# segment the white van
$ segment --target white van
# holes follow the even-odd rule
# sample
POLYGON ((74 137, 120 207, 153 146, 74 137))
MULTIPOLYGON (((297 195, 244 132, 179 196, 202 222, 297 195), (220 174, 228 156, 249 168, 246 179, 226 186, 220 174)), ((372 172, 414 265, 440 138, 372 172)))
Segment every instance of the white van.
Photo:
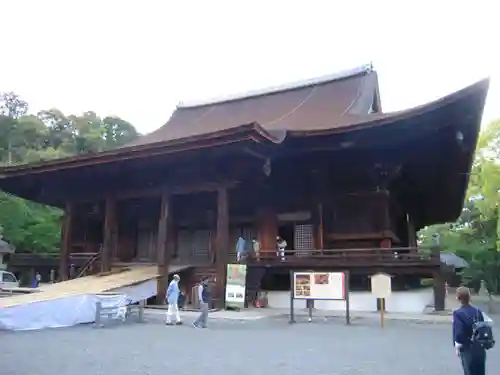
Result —
POLYGON ((0 289, 10 289, 19 288, 19 282, 14 274, 10 272, 6 271, 0 270, 0 289))

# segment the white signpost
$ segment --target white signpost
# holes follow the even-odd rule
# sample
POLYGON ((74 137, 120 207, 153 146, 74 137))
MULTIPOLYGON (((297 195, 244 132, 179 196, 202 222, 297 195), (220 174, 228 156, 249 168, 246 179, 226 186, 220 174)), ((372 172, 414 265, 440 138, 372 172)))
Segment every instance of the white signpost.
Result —
POLYGON ((391 292, 392 294, 391 276, 387 274, 383 273, 378 273, 371 276, 371 292, 377 299, 381 301, 380 306, 380 320, 381 328, 384 328, 384 321, 385 299, 391 296, 391 292))

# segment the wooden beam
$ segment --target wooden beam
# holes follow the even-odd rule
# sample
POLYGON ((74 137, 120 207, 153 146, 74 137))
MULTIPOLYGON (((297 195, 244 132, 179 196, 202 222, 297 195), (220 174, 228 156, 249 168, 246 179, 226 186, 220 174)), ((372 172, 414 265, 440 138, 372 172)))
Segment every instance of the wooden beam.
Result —
POLYGON ((158 231, 156 248, 157 254, 157 258, 158 272, 159 276, 158 281, 156 301, 157 304, 165 304, 165 300, 168 284, 168 269, 171 258, 171 254, 169 254, 170 246, 167 246, 167 240, 170 209, 169 196, 165 189, 161 196, 161 204, 158 225, 158 231))
MULTIPOLYGON (((219 182, 204 182, 187 184, 171 185, 164 185, 149 187, 130 189, 125 189, 121 191, 112 192, 108 192, 108 195, 112 195, 116 200, 123 200, 139 198, 157 197, 161 197, 164 191, 168 191, 170 195, 183 195, 195 193, 210 192, 217 192, 219 188, 223 187, 228 188, 233 188, 240 182, 236 181, 221 181, 219 182)), ((103 197, 101 192, 99 196, 88 196, 81 198, 72 199, 76 202, 82 203, 85 202, 91 202, 103 197)))
POLYGON ((318 203, 317 212, 318 219, 317 228, 317 234, 316 232, 317 240, 317 244, 318 250, 320 250, 322 254, 324 247, 324 232, 323 211, 323 205, 322 203, 318 203))
POLYGON ((171 195, 178 195, 195 193, 204 192, 214 192, 218 190, 221 184, 215 183, 199 183, 201 184, 184 185, 173 187, 162 186, 142 189, 129 190, 117 193, 116 196, 118 200, 123 200, 135 198, 154 197, 161 197, 164 191, 167 190, 169 191, 171 195))
POLYGON ((3 168, 3 173, 0 173, 0 178, 5 178, 38 174, 51 171, 59 171, 67 169, 78 168, 116 162, 121 162, 131 159, 148 158, 189 151, 197 151, 214 147, 218 147, 237 144, 242 141, 261 140, 249 133, 255 133, 255 124, 247 124, 238 127, 207 134, 163 142, 159 142, 153 146, 149 144, 134 147, 127 150, 124 148, 107 151, 96 154, 87 154, 26 165, 15 166, 3 168))
POLYGON ((101 251, 101 272, 106 272, 110 271, 111 267, 111 260, 112 254, 117 253, 115 248, 117 244, 117 228, 118 230, 116 210, 117 206, 116 201, 114 197, 107 197, 105 201, 105 216, 103 232, 103 245, 101 251))
POLYGON ((61 281, 68 280, 69 278, 69 263, 71 247, 72 233, 72 223, 74 220, 73 216, 74 214, 74 207, 72 203, 66 203, 61 229, 61 244, 59 264, 59 277, 61 281))
POLYGON ((216 265, 217 271, 216 284, 219 308, 225 308, 225 294, 226 274, 228 261, 229 245, 229 215, 228 190, 225 186, 218 189, 217 200, 217 236, 216 259, 216 265))

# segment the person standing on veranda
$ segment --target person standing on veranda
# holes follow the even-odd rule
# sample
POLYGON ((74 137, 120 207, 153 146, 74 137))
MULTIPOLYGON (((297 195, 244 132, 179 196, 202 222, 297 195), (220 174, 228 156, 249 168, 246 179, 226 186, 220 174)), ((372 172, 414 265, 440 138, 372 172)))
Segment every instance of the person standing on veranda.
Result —
POLYGON ((239 236, 237 240, 236 247, 236 259, 238 263, 242 261, 244 257, 245 249, 246 245, 246 241, 243 237, 239 236))
POLYGON ((175 311, 176 317, 176 325, 181 325, 182 323, 179 310, 178 304, 180 292, 179 284, 180 278, 179 274, 175 274, 172 281, 171 281, 167 290, 167 299, 168 307, 166 317, 166 325, 173 325, 172 320, 172 316, 175 311))
POLYGON ((260 243, 257 239, 253 239, 252 244, 254 255, 256 260, 259 261, 260 259, 260 243))
POLYGON ((285 250, 287 246, 287 242, 282 238, 283 237, 277 236, 276 241, 277 239, 277 256, 283 260, 284 262, 285 258, 285 250))
POLYGON ((209 305, 211 301, 211 295, 208 284, 208 278, 204 278, 198 287, 198 296, 199 304, 201 312, 199 316, 193 324, 194 328, 207 328, 207 324, 208 316, 209 305))

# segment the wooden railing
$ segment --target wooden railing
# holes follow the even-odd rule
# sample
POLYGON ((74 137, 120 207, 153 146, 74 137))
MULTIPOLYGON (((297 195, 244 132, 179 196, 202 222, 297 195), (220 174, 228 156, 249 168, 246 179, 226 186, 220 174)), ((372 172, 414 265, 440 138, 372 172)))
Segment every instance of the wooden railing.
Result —
POLYGON ((311 260, 321 261, 322 260, 328 263, 349 263, 356 264, 357 262, 366 264, 373 263, 429 264, 436 265, 440 265, 440 260, 439 249, 429 249, 401 247, 399 248, 371 248, 349 249, 298 250, 284 250, 284 256, 279 255, 277 250, 260 250, 259 255, 253 254, 248 258, 247 262, 251 263, 255 262, 274 263, 290 263, 303 262, 311 260))
MULTIPOLYGON (((13 253, 9 262, 9 266, 16 267, 32 267, 36 268, 41 267, 49 267, 55 269, 59 268, 60 258, 60 254, 56 253, 55 254, 47 253, 46 254, 42 253, 41 254, 35 253, 13 253)), ((74 262, 76 266, 81 266, 86 261, 82 259, 79 259, 74 262)))
POLYGON ((92 269, 92 268, 100 258, 100 253, 73 253, 69 256, 72 261, 78 259, 86 259, 85 263, 82 266, 79 270, 74 277, 74 278, 78 278, 83 276, 87 274, 88 271, 92 269))
POLYGON ((74 253, 70 253, 70 258, 71 260, 82 259, 87 259, 91 258, 97 254, 99 254, 96 252, 72 252, 74 253))

